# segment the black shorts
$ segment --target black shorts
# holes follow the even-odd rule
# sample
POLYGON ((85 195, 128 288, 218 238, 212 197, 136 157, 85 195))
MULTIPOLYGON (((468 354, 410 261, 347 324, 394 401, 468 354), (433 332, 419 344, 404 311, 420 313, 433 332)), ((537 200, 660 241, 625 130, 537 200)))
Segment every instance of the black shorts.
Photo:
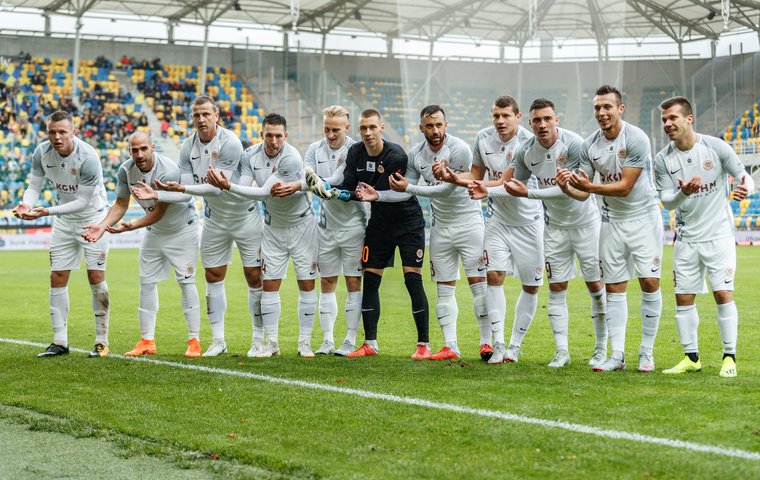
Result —
POLYGON ((398 246, 403 266, 412 267, 422 267, 425 247, 425 240, 424 219, 421 219, 405 223, 392 223, 380 222, 374 223, 370 220, 366 230, 362 258, 363 268, 369 268, 382 269, 392 266, 396 248, 398 246))

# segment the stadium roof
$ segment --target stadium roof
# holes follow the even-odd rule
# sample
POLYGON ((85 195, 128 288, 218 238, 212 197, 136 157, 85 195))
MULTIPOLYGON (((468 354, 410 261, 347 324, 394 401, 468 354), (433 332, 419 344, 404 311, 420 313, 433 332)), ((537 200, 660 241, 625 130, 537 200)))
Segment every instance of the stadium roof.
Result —
POLYGON ((567 39, 594 39, 602 46, 611 38, 628 38, 641 39, 657 35, 666 35, 676 42, 718 38, 725 30, 748 29, 760 33, 760 1, 751 0, 420 0, 231 0, 216 2, 201 0, 139 0, 135 1, 91 0, 0 0, 0 4, 6 7, 33 8, 52 13, 78 16, 92 12, 126 14, 140 18, 157 17, 166 19, 168 23, 179 22, 208 25, 221 20, 282 27, 285 31, 294 29, 325 34, 337 28, 365 31, 391 38, 414 37, 433 41, 446 36, 468 38, 477 44, 482 41, 493 41, 512 46, 523 46, 528 40, 541 39, 561 41, 567 39))

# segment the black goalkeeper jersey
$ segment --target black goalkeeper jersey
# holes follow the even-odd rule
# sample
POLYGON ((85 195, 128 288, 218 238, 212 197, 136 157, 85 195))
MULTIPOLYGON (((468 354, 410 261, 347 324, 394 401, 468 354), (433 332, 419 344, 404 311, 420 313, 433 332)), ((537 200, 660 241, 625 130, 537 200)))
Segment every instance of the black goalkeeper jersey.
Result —
MULTIPOLYGON (((406 174, 408 158, 406 153, 401 146, 384 140, 383 149, 379 155, 373 157, 369 155, 363 142, 358 142, 350 147, 347 153, 343 184, 339 187, 351 191, 351 199, 356 199, 354 191, 360 182, 373 186, 377 191, 391 191, 389 183, 389 177, 393 172, 398 172, 402 175, 406 174)), ((371 202, 371 213, 370 222, 405 223, 422 219, 422 211, 416 196, 400 202, 371 202)))

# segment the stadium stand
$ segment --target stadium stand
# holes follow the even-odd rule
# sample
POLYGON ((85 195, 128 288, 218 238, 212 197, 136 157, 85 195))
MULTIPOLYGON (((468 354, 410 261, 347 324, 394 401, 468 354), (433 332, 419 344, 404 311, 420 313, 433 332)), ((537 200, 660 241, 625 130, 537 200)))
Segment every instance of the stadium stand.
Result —
MULTIPOLYGON (((133 83, 143 95, 148 106, 153 110, 160 121, 167 121, 162 130, 179 144, 192 132, 192 123, 190 117, 190 103, 196 95, 199 79, 198 67, 194 65, 161 65, 160 60, 133 62, 127 65, 121 61, 133 83)), ((259 133, 265 113, 252 93, 235 74, 222 67, 208 67, 206 74, 206 93, 216 100, 220 110, 220 123, 235 132, 241 139, 246 147, 260 141, 259 133)))
POLYGON ((733 145, 735 150, 738 153, 754 154, 760 152, 760 114, 758 111, 758 103, 756 102, 729 126, 726 129, 722 134, 724 140, 733 145))

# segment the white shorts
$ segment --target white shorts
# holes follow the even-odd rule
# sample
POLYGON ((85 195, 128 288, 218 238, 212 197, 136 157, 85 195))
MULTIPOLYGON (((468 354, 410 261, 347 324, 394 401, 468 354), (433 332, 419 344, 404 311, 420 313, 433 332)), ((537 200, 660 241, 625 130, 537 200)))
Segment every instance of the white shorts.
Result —
POLYGON ((326 230, 318 227, 319 241, 318 257, 319 273, 321 277, 334 277, 340 275, 358 277, 362 276, 362 264, 361 259, 364 242, 364 229, 344 230, 326 230))
POLYGON ((659 211, 653 211, 650 215, 626 222, 602 223, 600 235, 600 246, 599 251, 602 270, 602 278, 605 283, 617 283, 627 281, 635 276, 639 278, 660 278, 663 247, 663 223, 659 211))
POLYGON ((492 220, 487 223, 485 231, 485 247, 484 251, 485 263, 489 271, 501 271, 520 279, 522 286, 543 286, 544 257, 543 238, 544 224, 542 220, 526 226, 508 226, 492 220))
POLYGON ((582 276, 586 282, 596 282, 600 280, 599 256, 598 252, 599 248, 600 222, 598 221, 587 227, 576 229, 560 229, 549 225, 545 227, 544 240, 546 277, 550 283, 566 282, 575 277, 577 272, 574 258, 577 256, 581 269, 582 276))
POLYGON ((733 291, 736 266, 736 255, 735 240, 733 236, 711 241, 701 242, 685 242, 678 239, 674 245, 674 290, 676 294, 692 294, 707 293, 705 282, 705 274, 707 273, 712 291, 733 291))
POLYGON ((310 215, 305 220, 298 224, 290 227, 277 227, 269 225, 265 226, 262 243, 262 272, 264 280, 285 279, 288 266, 288 259, 292 257, 297 280, 309 280, 317 278, 318 266, 318 244, 316 240, 318 236, 317 229, 314 217, 310 215))
POLYGON ((86 269, 102 271, 106 269, 107 256, 109 248, 109 233, 105 232, 101 238, 95 243, 90 243, 82 238, 83 226, 89 224, 99 224, 105 217, 107 212, 103 210, 88 219, 71 221, 64 216, 54 218, 49 254, 51 271, 66 271, 79 269, 84 255, 86 269))
POLYGON ((140 283, 157 283, 169 278, 170 267, 174 268, 177 283, 195 283, 196 267, 199 246, 198 241, 198 224, 195 222, 171 234, 147 231, 141 244, 139 260, 140 283))
POLYGON ((486 265, 483 245, 484 243, 485 228, 483 223, 452 226, 435 225, 431 228, 430 239, 430 263, 432 279, 437 282, 448 282, 458 280, 460 276, 459 263, 461 259, 467 277, 486 277, 486 265))
POLYGON ((201 253, 203 268, 210 268, 229 265, 232 259, 233 240, 238 248, 242 262, 244 267, 259 267, 261 262, 262 221, 260 216, 256 210, 255 212, 235 222, 219 223, 209 218, 205 218, 201 241, 201 253))

